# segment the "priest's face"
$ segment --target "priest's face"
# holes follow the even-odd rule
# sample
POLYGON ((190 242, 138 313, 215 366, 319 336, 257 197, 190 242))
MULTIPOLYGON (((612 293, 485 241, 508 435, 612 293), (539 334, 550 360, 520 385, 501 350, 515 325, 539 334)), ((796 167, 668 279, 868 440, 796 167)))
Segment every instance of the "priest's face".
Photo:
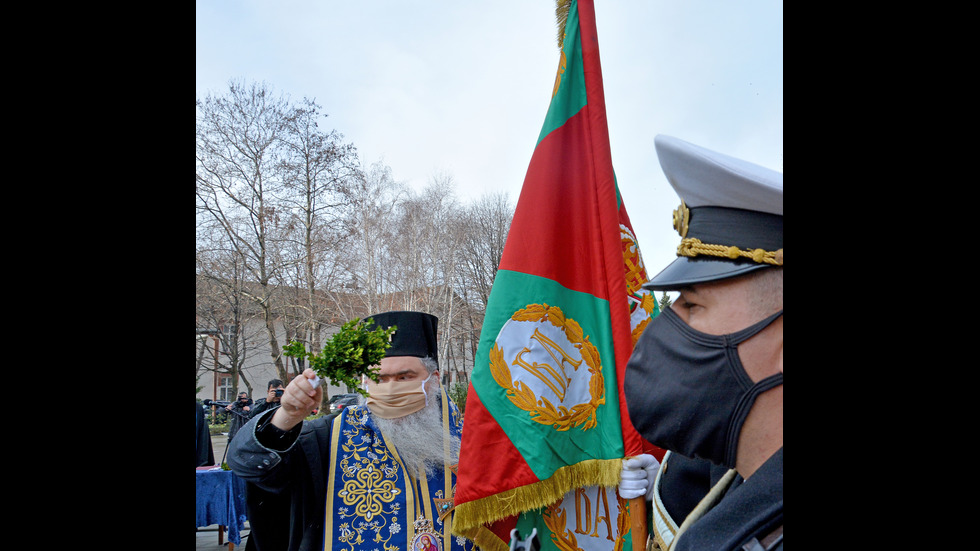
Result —
MULTIPOLYGON (((412 356, 393 356, 383 358, 380 363, 379 383, 386 383, 396 381, 421 381, 425 379, 429 376, 427 369, 423 364, 420 358, 412 356)), ((370 380, 366 380, 369 392, 375 383, 370 380)))
MULTIPOLYGON (((409 356, 394 356, 382 359, 380 364, 379 383, 375 383, 365 378, 368 392, 372 392, 376 384, 403 383, 407 386, 415 385, 413 390, 420 389, 425 379, 425 405, 421 410, 399 417, 387 419, 374 415, 374 421, 380 430, 387 444, 396 448, 404 463, 415 473, 423 469, 430 473, 442 468, 447 461, 451 464, 458 460, 459 438, 453 437, 450 443, 450 458, 445 457, 443 444, 444 430, 440 408, 433 405, 439 403, 435 398, 439 391, 439 372, 435 371, 430 375, 420 358, 409 356)), ((366 400, 362 398, 360 403, 366 404, 366 400)))

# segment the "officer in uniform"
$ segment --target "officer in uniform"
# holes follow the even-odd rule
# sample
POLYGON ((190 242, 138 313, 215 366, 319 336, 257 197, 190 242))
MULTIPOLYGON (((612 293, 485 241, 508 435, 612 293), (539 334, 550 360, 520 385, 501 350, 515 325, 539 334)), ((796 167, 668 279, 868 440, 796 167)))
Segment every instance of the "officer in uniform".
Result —
POLYGON ((625 460, 621 489, 623 497, 647 496, 653 516, 649 546, 672 550, 727 549, 742 551, 782 550, 782 174, 669 136, 655 137, 656 150, 667 179, 682 200, 674 215, 674 226, 682 237, 677 259, 643 286, 648 289, 680 291, 680 297, 648 325, 636 346, 627 367, 624 387, 630 419, 643 437, 668 451, 661 464, 643 455, 625 460))

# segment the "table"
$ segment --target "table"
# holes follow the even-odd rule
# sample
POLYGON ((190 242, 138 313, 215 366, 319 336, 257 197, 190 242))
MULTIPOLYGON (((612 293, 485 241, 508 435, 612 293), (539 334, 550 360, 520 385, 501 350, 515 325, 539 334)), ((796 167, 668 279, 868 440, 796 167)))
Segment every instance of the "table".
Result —
POLYGON ((244 529, 244 523, 246 519, 245 482, 231 471, 227 471, 215 466, 197 467, 196 474, 196 517, 197 527, 209 526, 215 524, 219 524, 219 546, 223 527, 228 526, 228 538, 230 550, 241 541, 240 531, 244 529))

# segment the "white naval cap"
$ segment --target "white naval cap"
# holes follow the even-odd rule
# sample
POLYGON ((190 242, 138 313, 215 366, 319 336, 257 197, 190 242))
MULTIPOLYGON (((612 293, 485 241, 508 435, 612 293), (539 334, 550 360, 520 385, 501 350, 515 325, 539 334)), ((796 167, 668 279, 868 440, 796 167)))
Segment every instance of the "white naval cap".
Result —
POLYGON ((681 205, 674 213, 674 227, 682 237, 677 259, 643 286, 652 290, 670 290, 688 285, 732 277, 770 266, 782 266, 783 175, 779 172, 698 146, 671 136, 656 135, 655 146, 665 176, 681 200, 681 205))

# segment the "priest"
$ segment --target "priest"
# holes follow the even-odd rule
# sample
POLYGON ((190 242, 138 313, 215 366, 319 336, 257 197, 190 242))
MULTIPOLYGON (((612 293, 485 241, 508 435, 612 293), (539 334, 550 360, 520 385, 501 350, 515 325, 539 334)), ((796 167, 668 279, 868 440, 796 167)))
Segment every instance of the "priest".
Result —
POLYGON ((377 314, 365 319, 369 329, 395 327, 390 346, 380 363, 379 382, 362 379, 369 396, 356 405, 344 408, 338 417, 304 420, 321 401, 323 387, 310 384, 316 373, 308 369, 289 383, 282 398, 282 406, 251 419, 230 444, 228 462, 236 474, 267 492, 280 494, 283 511, 264 511, 248 518, 258 548, 295 551, 396 549, 404 551, 434 545, 440 551, 471 551, 473 543, 451 535, 452 501, 463 416, 441 387, 437 350, 437 317, 421 312, 398 311, 377 314))

